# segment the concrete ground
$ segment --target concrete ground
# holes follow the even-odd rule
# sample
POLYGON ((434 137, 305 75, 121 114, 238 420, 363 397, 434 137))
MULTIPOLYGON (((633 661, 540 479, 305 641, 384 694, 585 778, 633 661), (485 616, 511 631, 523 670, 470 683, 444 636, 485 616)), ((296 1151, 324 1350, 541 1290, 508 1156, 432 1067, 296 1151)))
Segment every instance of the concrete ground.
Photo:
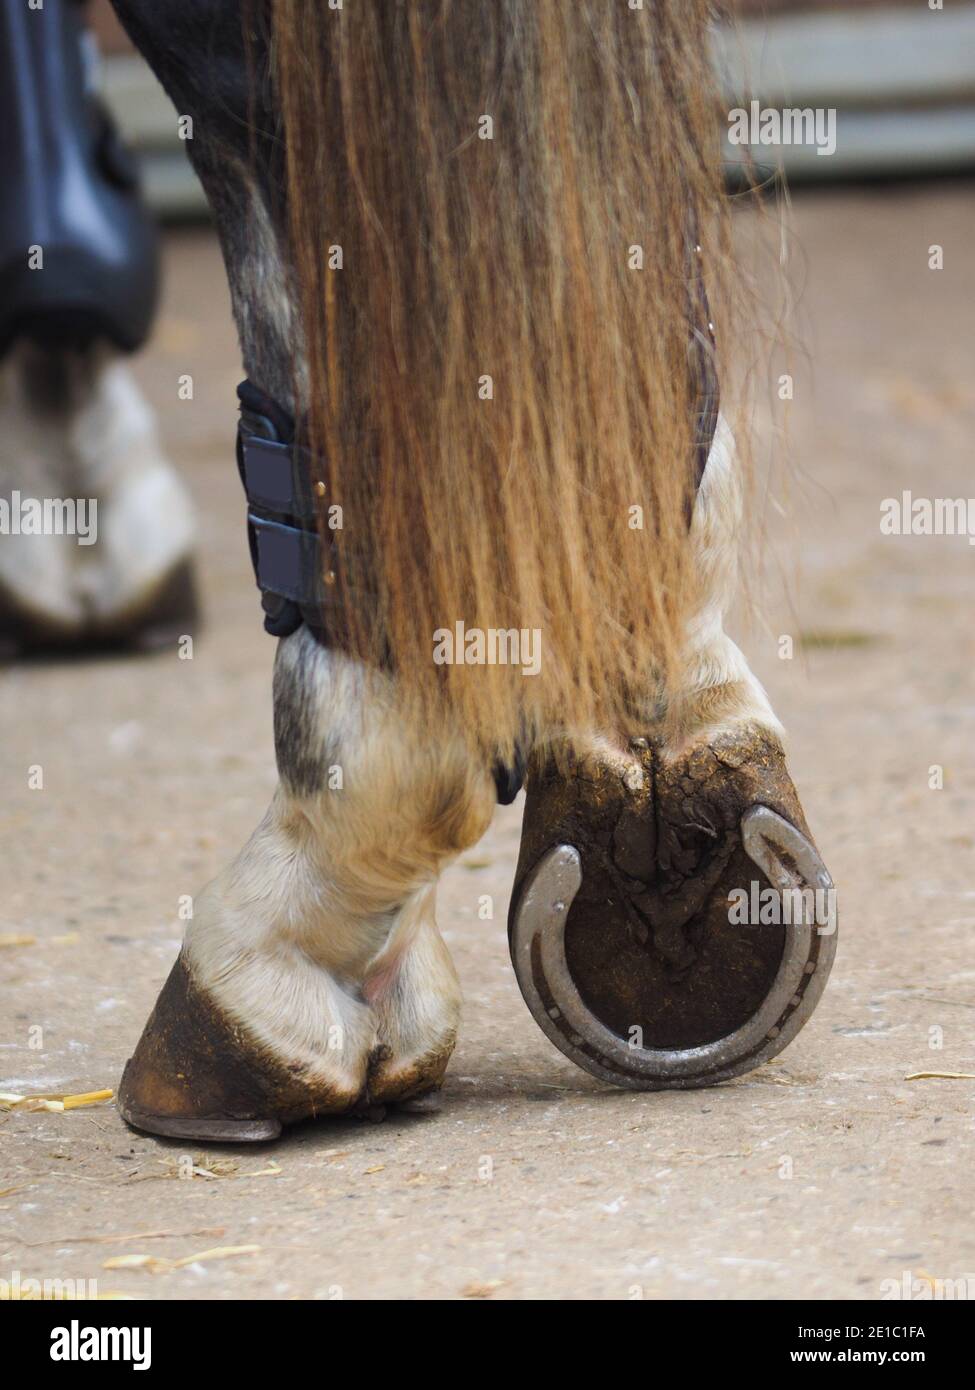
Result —
MULTIPOLYGON (((840 895, 841 943, 831 984, 814 1019, 781 1058, 748 1077, 709 1091, 651 1095, 616 1092, 574 1069, 540 1034, 521 1000, 508 961, 504 926, 521 806, 500 811, 486 839, 443 878, 438 912, 466 989, 465 1023, 439 1117, 308 1124, 263 1149, 194 1149, 129 1133, 111 1104, 59 1114, 0 1112, 0 1277, 97 1279, 100 1291, 161 1298, 876 1298, 904 1280, 958 1279, 975 1270, 973 1079, 905 1079, 915 1071, 975 1072, 975 629, 971 620, 975 552, 963 537, 883 537, 879 502, 888 496, 967 497, 975 408, 973 189, 963 186, 807 194, 798 199, 792 275, 799 313, 789 437, 797 470, 788 522, 770 500, 768 620, 746 639, 749 653, 791 735, 791 768, 840 895), (118 1256, 153 1256, 157 1263, 104 1268, 118 1256), (169 1264, 228 1245, 251 1251, 169 1264), (928 270, 928 246, 945 247, 945 269, 928 270), (494 922, 477 919, 480 895, 494 897, 494 922), (779 658, 781 635, 795 639, 794 659, 779 658), (930 789, 933 765, 943 768, 944 789, 930 789)), ((273 787, 269 680, 274 643, 262 633, 247 560, 232 442, 237 355, 215 242, 202 231, 169 235, 167 293, 155 342, 137 368, 200 507, 207 627, 190 662, 172 656, 19 666, 0 676, 1 939, 34 938, 0 948, 0 1092, 74 1092, 114 1086, 179 945, 178 897, 196 892, 239 847, 261 814, 273 787), (177 377, 194 375, 195 401, 179 401, 177 377), (28 765, 44 766, 44 791, 27 790, 28 765)), ((778 444, 779 402, 763 434, 778 444)))

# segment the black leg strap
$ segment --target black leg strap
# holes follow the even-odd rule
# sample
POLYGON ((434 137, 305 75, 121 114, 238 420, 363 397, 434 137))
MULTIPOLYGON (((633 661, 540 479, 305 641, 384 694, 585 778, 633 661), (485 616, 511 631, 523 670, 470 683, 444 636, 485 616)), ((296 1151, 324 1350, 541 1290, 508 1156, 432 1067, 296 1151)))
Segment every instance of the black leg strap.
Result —
POLYGON ((251 507, 280 515, 293 515, 305 528, 314 528, 317 523, 310 476, 311 459, 307 452, 290 444, 244 432, 242 436, 243 463, 243 483, 251 507))
POLYGON ((248 503, 247 521, 251 556, 265 614, 264 627, 273 636, 284 637, 305 623, 323 639, 328 594, 324 576, 329 570, 318 533, 310 452, 294 443, 294 425, 289 415, 248 380, 237 389, 241 407, 237 444, 238 467, 248 503))

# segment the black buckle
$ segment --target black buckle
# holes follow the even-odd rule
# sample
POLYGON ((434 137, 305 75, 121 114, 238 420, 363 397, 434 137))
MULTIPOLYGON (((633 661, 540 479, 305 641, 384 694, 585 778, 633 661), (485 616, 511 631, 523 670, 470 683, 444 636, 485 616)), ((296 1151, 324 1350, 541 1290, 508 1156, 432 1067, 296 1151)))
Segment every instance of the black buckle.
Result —
POLYGON ((310 484, 311 456, 309 451, 282 441, 246 432, 241 422, 242 451, 241 458, 242 480, 250 505, 276 514, 293 516, 309 529, 316 526, 316 513, 310 484))
POLYGON ((237 445, 238 468, 248 503, 247 520, 251 556, 257 585, 261 589, 265 631, 277 637, 287 636, 305 622, 318 633, 321 627, 321 615, 327 596, 322 570, 335 571, 335 556, 322 555, 312 483, 312 457, 309 451, 293 442, 293 423, 283 410, 248 381, 238 388, 241 406, 237 445))

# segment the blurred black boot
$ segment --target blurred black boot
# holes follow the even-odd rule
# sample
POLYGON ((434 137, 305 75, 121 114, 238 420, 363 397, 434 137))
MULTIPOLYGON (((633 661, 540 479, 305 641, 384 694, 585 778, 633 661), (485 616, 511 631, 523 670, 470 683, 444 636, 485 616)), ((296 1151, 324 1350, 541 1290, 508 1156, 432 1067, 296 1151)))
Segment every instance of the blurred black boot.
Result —
POLYGON ((159 293, 159 245, 155 222, 142 202, 135 167, 94 87, 96 52, 77 0, 47 0, 36 10, 24 0, 0 0, 0 177, 4 193, 0 203, 0 656, 18 656, 23 650, 123 646, 139 649, 166 646, 195 630, 198 618, 192 560, 193 510, 184 486, 162 453, 151 413, 119 355, 140 348, 150 331, 159 293), (40 530, 35 517, 47 508, 40 530))

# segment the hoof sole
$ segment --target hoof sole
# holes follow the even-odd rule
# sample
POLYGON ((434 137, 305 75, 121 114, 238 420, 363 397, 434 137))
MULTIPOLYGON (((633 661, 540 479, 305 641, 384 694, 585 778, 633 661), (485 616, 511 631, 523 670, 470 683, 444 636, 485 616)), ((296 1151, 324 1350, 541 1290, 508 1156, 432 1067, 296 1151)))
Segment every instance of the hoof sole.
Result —
POLYGON ((741 757, 684 775, 655 768, 642 786, 611 773, 569 785, 554 772, 544 773, 526 810, 525 841, 508 931, 512 961, 523 996, 543 1032, 569 1059, 606 1082, 634 1089, 684 1089, 712 1085, 749 1071, 783 1050, 812 1014, 825 986, 836 948, 835 917, 825 925, 808 911, 809 893, 832 892, 832 882, 806 828, 779 750, 762 746, 755 766, 743 773, 741 757), (754 902, 753 888, 800 892, 798 919, 734 924, 728 906, 737 890, 754 902), (750 798, 763 791, 778 809, 750 798))

